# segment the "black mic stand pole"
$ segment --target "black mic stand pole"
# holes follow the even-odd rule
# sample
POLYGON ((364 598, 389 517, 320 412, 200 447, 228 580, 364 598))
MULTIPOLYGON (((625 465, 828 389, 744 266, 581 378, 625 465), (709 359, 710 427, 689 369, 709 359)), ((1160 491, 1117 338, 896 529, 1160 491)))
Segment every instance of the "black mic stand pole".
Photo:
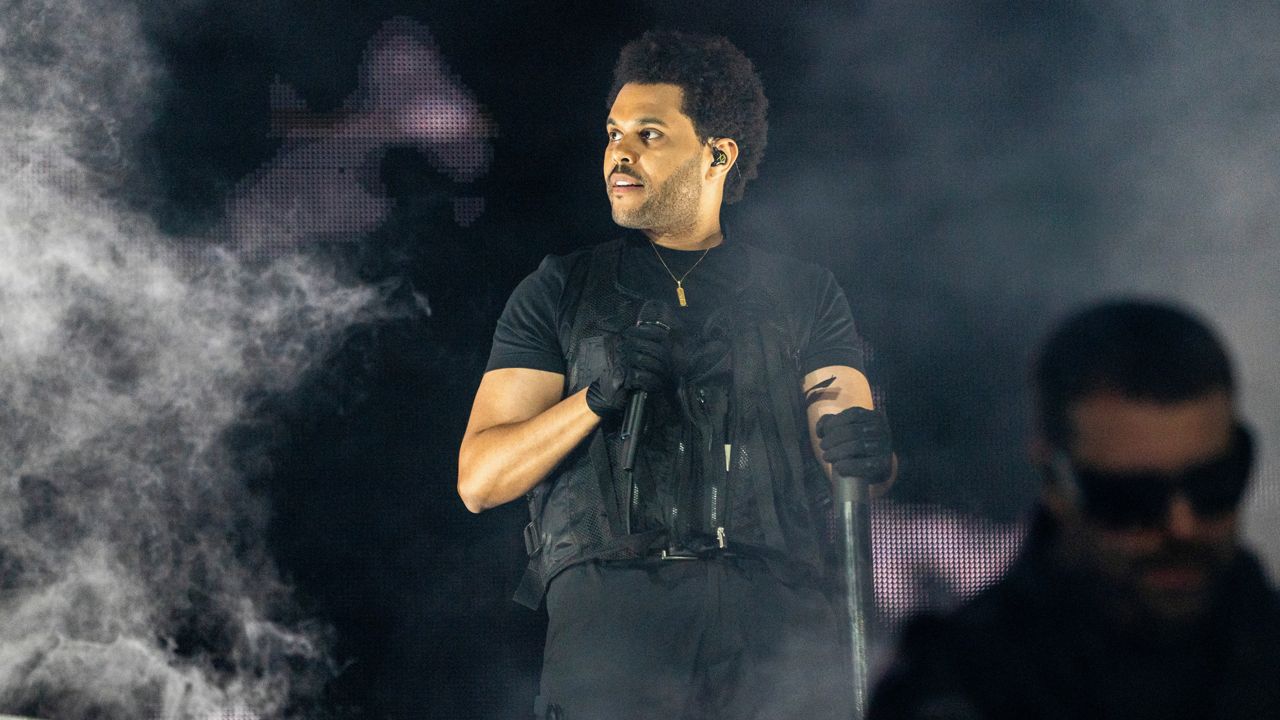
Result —
POLYGON ((865 720, 869 703, 869 635, 874 604, 870 522, 870 500, 868 483, 859 478, 835 476, 834 482, 843 533, 843 559, 846 619, 848 623, 851 679, 855 720, 865 720))

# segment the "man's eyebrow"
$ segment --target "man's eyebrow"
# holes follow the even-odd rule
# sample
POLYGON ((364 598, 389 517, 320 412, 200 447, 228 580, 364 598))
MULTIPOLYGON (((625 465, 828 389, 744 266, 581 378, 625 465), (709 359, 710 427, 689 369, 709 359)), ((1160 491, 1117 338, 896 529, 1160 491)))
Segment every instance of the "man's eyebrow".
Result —
MULTIPOLYGON (((659 117, 648 116, 650 117, 643 117, 635 120, 633 124, 642 125, 656 125, 666 127, 667 123, 659 117)), ((618 125, 619 123, 610 116, 606 121, 606 125, 618 125)))

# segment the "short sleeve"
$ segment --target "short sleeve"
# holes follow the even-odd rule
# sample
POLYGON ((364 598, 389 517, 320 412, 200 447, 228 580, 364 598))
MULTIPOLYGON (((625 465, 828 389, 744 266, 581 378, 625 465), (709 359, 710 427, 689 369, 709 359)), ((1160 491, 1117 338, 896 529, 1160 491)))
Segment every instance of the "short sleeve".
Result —
POLYGON ((806 374, 825 366, 848 366, 860 371, 864 370, 863 344, 857 332, 855 323, 847 299, 830 271, 823 269, 815 279, 813 300, 814 320, 800 358, 802 372, 806 374))
POLYGON ((525 368, 564 373, 566 368, 558 332, 558 308, 567 277, 566 267, 563 259, 555 256, 547 256, 536 270, 524 279, 512 293, 498 321, 486 371, 507 368, 525 368))

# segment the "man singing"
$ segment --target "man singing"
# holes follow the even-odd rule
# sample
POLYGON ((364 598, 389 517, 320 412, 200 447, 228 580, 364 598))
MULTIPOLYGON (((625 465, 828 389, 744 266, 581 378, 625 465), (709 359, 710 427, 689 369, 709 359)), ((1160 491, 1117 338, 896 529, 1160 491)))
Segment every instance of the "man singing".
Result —
POLYGON ((525 536, 531 562, 517 600, 535 608, 545 595, 549 621, 538 710, 540 717, 585 720, 644 718, 848 718, 849 687, 840 644, 842 621, 824 593, 824 532, 831 499, 830 469, 873 482, 888 480, 893 465, 887 425, 873 405, 849 304, 829 271, 728 240, 719 224, 721 203, 737 201, 756 172, 766 143, 766 96, 749 60, 724 38, 653 31, 624 47, 616 67, 605 131, 603 178, 615 222, 630 231, 621 238, 560 257, 551 256, 516 288, 499 321, 487 370, 480 385, 460 451, 458 491, 473 513, 527 496, 532 519, 525 536), (639 413, 643 420, 634 434, 621 431, 639 413))

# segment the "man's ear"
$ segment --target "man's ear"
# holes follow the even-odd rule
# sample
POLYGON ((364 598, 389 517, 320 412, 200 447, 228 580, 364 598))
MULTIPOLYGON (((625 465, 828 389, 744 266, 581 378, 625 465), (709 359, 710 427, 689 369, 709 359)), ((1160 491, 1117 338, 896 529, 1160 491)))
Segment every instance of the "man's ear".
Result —
POLYGON ((1041 476, 1040 502, 1059 521, 1074 510, 1074 499, 1068 493, 1062 482, 1054 476, 1053 465, 1054 447, 1041 436, 1035 435, 1028 444, 1028 458, 1041 476))
POLYGON ((1062 483, 1053 481, 1050 475, 1050 470, 1048 466, 1042 466, 1041 470, 1045 477, 1041 485, 1040 498, 1041 503, 1057 520, 1061 521, 1076 510, 1074 501, 1064 490, 1062 483))
POLYGON ((711 138, 706 149, 707 154, 710 159, 707 172, 708 178, 718 175, 725 176, 736 163, 739 153, 738 144, 731 138, 711 138), (723 158, 723 162, 717 162, 717 158, 723 158))

